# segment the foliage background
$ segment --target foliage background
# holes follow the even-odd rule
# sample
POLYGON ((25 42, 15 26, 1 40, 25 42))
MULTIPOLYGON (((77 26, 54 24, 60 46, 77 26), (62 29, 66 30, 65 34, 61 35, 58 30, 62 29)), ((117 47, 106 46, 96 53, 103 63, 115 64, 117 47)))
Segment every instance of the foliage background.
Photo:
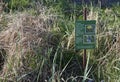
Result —
MULTIPOLYGON (((6 6, 2 5, 4 10, 1 14, 0 29, 1 30, 0 35, 1 61, 2 65, 0 65, 2 74, 0 77, 0 80, 4 82, 10 81, 27 82, 27 81, 34 82, 79 82, 83 81, 83 82, 95 80, 93 81, 98 82, 103 81, 108 82, 120 82, 120 52, 119 54, 120 49, 119 45, 120 45, 119 29, 120 25, 120 6, 118 1, 118 4, 116 0, 114 4, 110 4, 112 0, 105 0, 100 3, 95 0, 92 2, 86 1, 87 5, 83 2, 83 3, 78 0, 35 0, 37 1, 29 0, 7 0, 3 2, 5 2, 6 6), (77 20, 83 20, 83 8, 87 7, 87 20, 96 20, 97 22, 96 29, 97 27, 97 34, 96 32, 97 42, 96 49, 91 50, 87 50, 87 63, 85 71, 82 68, 82 60, 83 50, 78 50, 80 51, 75 52, 74 48, 74 44, 75 34, 74 36, 75 22, 77 20), (19 40, 22 40, 22 32, 14 28, 21 28, 21 27, 25 29, 26 34, 23 36, 33 36, 35 33, 35 38, 38 33, 46 33, 45 35, 41 36, 43 40, 41 41, 42 46, 35 47, 35 42, 33 38, 26 41, 27 43, 32 42, 27 48, 28 50, 26 54, 21 54, 21 48, 25 51, 24 47, 16 45, 16 47, 12 47, 10 52, 7 51, 11 49, 9 47, 6 51, 6 47, 3 46, 2 42, 6 41, 6 40, 11 41, 10 38, 14 41, 8 43, 18 44, 19 40), (9 28, 13 28, 11 36, 10 34, 11 32, 9 28), (14 38, 17 30, 17 39, 14 38), (45 28, 42 31, 41 28, 45 28), (107 2, 109 1, 109 5, 107 2), (28 29, 26 28, 31 27, 28 29), (37 29, 37 31, 34 30, 37 29), (14 52, 15 53, 9 53, 14 52)), ((35 39, 37 44, 39 41, 35 39)))

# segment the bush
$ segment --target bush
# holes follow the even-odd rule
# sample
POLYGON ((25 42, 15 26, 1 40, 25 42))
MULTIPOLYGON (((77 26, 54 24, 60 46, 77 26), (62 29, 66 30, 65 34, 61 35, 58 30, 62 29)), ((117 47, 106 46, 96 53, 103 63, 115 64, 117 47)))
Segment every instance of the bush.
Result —
POLYGON ((9 10, 22 10, 30 5, 30 0, 5 0, 4 3, 7 4, 7 7, 4 9, 9 10))

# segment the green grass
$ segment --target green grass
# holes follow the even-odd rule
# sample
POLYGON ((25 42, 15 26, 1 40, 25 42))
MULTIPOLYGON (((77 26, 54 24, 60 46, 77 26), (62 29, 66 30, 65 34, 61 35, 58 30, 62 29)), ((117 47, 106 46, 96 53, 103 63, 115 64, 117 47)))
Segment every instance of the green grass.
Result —
MULTIPOLYGON (((102 9, 99 7, 87 6, 89 16, 88 19, 92 19, 96 20, 96 24, 97 32, 96 34, 97 40, 96 48, 91 50, 87 50, 87 62, 86 67, 84 70, 82 67, 82 62, 83 50, 79 50, 78 52, 75 52, 74 46, 75 46, 74 42, 75 36, 75 20, 83 20, 82 11, 84 5, 71 4, 66 4, 66 5, 62 2, 55 3, 50 5, 51 2, 47 2, 47 0, 44 0, 47 9, 42 9, 46 12, 39 12, 37 7, 35 7, 29 11, 29 10, 22 11, 21 13, 26 12, 35 17, 43 16, 43 14, 47 16, 42 17, 47 20, 47 17, 51 17, 52 19, 47 21, 46 25, 51 28, 49 28, 49 32, 47 36, 43 38, 47 45, 51 45, 49 47, 47 46, 38 47, 33 55, 29 51, 26 56, 22 56, 23 58, 19 55, 17 50, 15 50, 15 54, 12 56, 6 53, 6 58, 5 62, 7 62, 6 66, 8 70, 5 73, 5 77, 1 76, 0 77, 1 82, 6 82, 10 80, 19 82, 26 81, 30 80, 30 82, 86 82, 89 80, 94 80, 95 82, 99 82, 103 80, 106 82, 119 82, 120 80, 120 63, 119 48, 120 40, 119 36, 120 18, 119 13, 120 15, 120 6, 114 6, 108 9, 109 8, 102 9), (20 64, 24 64, 24 71, 22 68, 20 71, 20 64), (42 52, 43 48, 47 49, 44 55, 42 52), (74 11, 68 12, 64 12, 68 9, 69 9, 74 11)), ((0 25, 2 26, 1 30, 3 31, 3 27, 7 28, 7 21, 8 20, 3 17, 1 22, 0 20, 0 25)), ((13 2, 10 4, 12 8, 16 7, 17 2, 13 2)), ((24 4, 20 5, 20 9, 23 6, 28 4, 27 0, 24 4)), ((16 20, 15 18, 12 19, 16 20)), ((39 6, 41 5, 36 5, 39 6)))

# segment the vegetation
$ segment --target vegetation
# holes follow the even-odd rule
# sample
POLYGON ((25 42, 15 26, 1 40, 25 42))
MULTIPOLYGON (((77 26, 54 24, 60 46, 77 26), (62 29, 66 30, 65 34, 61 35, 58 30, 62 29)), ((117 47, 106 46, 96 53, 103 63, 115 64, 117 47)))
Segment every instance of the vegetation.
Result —
POLYGON ((119 29, 120 25, 120 5, 116 3, 116 4, 111 7, 107 8, 101 8, 99 4, 94 7, 92 3, 87 5, 80 3, 73 2, 68 0, 42 0, 38 1, 26 0, 6 0, 5 4, 9 4, 3 9, 5 10, 1 13, 0 22, 0 73, 1 71, 0 80, 2 82, 10 82, 8 81, 17 82, 91 82, 120 82, 120 45, 119 29), (75 36, 74 29, 75 31, 75 20, 83 20, 83 10, 86 6, 87 10, 87 20, 96 20, 96 35, 97 39, 96 40, 97 44, 95 49, 91 49, 87 50, 87 62, 85 70, 82 66, 82 62, 83 50, 75 51, 75 46, 74 42, 75 36), (6 7, 10 12, 6 12, 6 7))

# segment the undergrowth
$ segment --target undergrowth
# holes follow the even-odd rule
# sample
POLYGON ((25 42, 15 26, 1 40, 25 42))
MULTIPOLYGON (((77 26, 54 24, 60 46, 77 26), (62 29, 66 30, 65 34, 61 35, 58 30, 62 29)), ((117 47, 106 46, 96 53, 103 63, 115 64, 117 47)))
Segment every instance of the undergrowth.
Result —
MULTIPOLYGON (((35 4, 33 9, 21 11, 20 13, 18 12, 5 13, 5 12, 1 14, 0 27, 0 57, 4 57, 0 59, 0 60, 4 60, 0 66, 1 72, 0 81, 3 82, 13 81, 22 82, 84 82, 91 81, 98 82, 102 81, 107 82, 120 82, 120 46, 119 48, 120 42, 119 30, 120 24, 120 6, 118 5, 108 8, 101 9, 100 7, 93 7, 92 5, 86 6, 88 11, 87 20, 96 20, 96 33, 97 41, 96 48, 91 50, 87 50, 87 62, 85 70, 82 67, 82 62, 83 50, 75 51, 74 46, 75 46, 74 42, 75 36, 75 20, 83 20, 82 10, 86 5, 81 5, 73 3, 68 4, 64 1, 54 3, 42 1, 44 2, 42 3, 39 2, 35 4)), ((16 7, 17 2, 13 2, 15 3, 11 5, 11 9, 16 7)), ((24 5, 28 5, 27 1, 24 5)))

